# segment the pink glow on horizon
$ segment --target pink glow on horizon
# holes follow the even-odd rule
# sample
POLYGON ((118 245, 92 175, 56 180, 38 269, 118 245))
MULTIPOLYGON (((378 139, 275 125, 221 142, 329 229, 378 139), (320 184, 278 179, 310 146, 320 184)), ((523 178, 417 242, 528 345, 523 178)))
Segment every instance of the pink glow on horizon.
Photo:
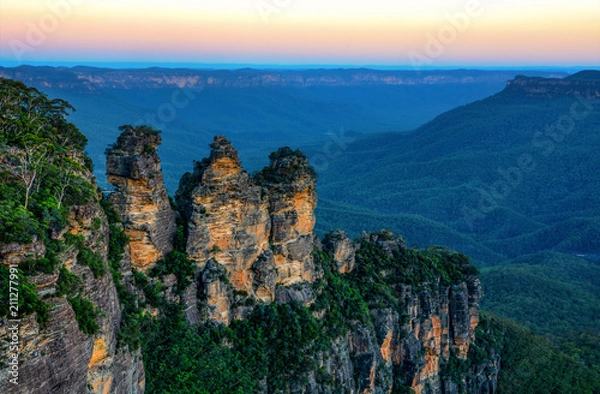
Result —
POLYGON ((517 10, 495 4, 485 9, 483 0, 480 4, 481 13, 468 18, 468 27, 456 30, 447 17, 464 11, 465 3, 458 2, 453 6, 443 5, 437 0, 433 8, 411 9, 380 0, 390 7, 389 11, 372 9, 357 0, 350 0, 347 12, 342 14, 332 7, 304 8, 292 1, 290 7, 270 16, 267 24, 255 8, 240 0, 224 0, 224 5, 205 6, 204 2, 190 3, 185 0, 174 1, 169 7, 155 0, 148 0, 145 8, 136 0, 94 2, 90 0, 60 0, 82 4, 72 7, 59 18, 41 3, 4 0, 0 8, 0 60, 14 60, 17 51, 23 61, 55 61, 63 59, 86 61, 145 61, 290 63, 385 64, 410 65, 412 52, 424 57, 432 65, 457 64, 481 64, 600 65, 600 2, 584 0, 565 2, 549 1, 550 7, 528 5, 517 10), (32 44, 31 29, 43 27, 42 20, 49 24, 53 16, 57 26, 47 25, 41 39, 32 44), (186 9, 177 8, 177 3, 188 4, 186 9), (366 7, 362 16, 360 4, 366 7), (454 33, 448 33, 448 28, 453 28, 454 33))

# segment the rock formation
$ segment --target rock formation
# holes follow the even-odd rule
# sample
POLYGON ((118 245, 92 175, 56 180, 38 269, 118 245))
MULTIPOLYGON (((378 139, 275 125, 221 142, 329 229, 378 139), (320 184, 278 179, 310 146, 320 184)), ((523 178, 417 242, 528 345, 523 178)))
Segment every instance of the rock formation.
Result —
MULTIPOLYGON (((207 314, 213 320, 229 323, 234 316, 243 316, 248 308, 240 307, 233 311, 234 293, 243 298, 249 296, 259 301, 270 302, 276 299, 275 290, 278 284, 286 286, 301 282, 309 283, 313 282, 314 270, 312 260, 314 213, 316 198, 314 176, 304 156, 287 148, 278 151, 271 156, 271 165, 254 178, 243 170, 237 152, 225 137, 216 136, 212 145, 210 157, 196 163, 194 172, 185 174, 182 178, 176 199, 186 220, 188 234, 187 249, 188 257, 198 265, 201 279, 201 289, 207 298, 207 314)), ((279 298, 309 301, 305 293, 290 296, 281 294, 279 298)))
MULTIPOLYGON (((453 358, 464 360, 474 339, 474 332, 479 320, 479 301, 482 295, 479 280, 474 276, 466 276, 465 281, 447 286, 434 283, 423 283, 418 287, 399 283, 397 288, 401 309, 375 308, 370 310, 371 325, 358 324, 335 343, 329 357, 322 361, 325 369, 333 376, 336 382, 350 392, 367 393, 388 393, 400 375, 403 383, 417 394, 459 393, 458 385, 469 388, 470 392, 483 392, 488 383, 494 388, 497 380, 498 365, 493 368, 495 375, 486 376, 480 367, 479 372, 471 370, 468 383, 464 375, 458 383, 448 378, 446 367, 453 358), (346 372, 353 369, 355 380, 346 372), (345 365, 350 359, 350 365, 345 365)), ((323 242, 324 250, 332 254, 334 265, 345 274, 350 255, 354 261, 355 250, 361 246, 349 242, 344 233, 338 230, 326 235, 323 242)), ((389 254, 402 253, 406 248, 404 241, 388 232, 373 234, 364 234, 363 238, 389 254)))
POLYGON ((176 230, 175 221, 175 214, 170 205, 169 199, 163 181, 163 176, 157 151, 161 138, 156 131, 146 127, 139 127, 123 126, 123 132, 114 145, 107 150, 107 168, 108 182, 115 186, 116 190, 109 197, 123 220, 125 231, 130 239, 131 265, 142 272, 146 272, 159 260, 172 250, 172 241, 176 230))
POLYGON ((302 281, 313 282, 314 269, 312 257, 315 220, 314 210, 317 204, 316 183, 316 176, 306 157, 301 153, 285 147, 278 150, 270 155, 271 164, 258 175, 259 181, 266 190, 269 201, 269 212, 271 220, 271 231, 269 240, 273 251, 278 275, 277 282, 287 286, 302 281))
POLYGON ((355 248, 351 240, 343 230, 335 230, 335 231, 328 233, 323 240, 323 249, 329 252, 333 255, 337 270, 343 274, 351 272, 354 268, 355 262, 355 248))

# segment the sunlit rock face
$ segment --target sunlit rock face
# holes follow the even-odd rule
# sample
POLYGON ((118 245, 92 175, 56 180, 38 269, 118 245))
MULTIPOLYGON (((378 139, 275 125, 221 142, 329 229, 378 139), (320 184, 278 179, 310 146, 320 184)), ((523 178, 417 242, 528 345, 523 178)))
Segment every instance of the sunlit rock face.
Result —
MULTIPOLYGON (((314 278, 314 268, 312 259, 316 198, 314 177, 309 178, 308 163, 304 156, 288 149, 275 152, 271 158, 271 165, 253 178, 242 168, 238 153, 225 137, 217 136, 212 144, 210 157, 196 163, 194 171, 183 176, 175 198, 186 220, 188 233, 187 252, 190 259, 198 265, 200 282, 200 288, 207 300, 206 315, 212 320, 229 323, 233 317, 244 317, 252 309, 239 304, 248 304, 247 299, 269 302, 276 300, 276 286, 312 282, 314 278), (222 274, 217 274, 221 266, 222 274)), ((277 298, 309 302, 287 294, 277 298)))
POLYGON ((147 129, 127 127, 119 137, 116 144, 107 150, 107 168, 108 182, 117 188, 110 196, 123 221, 125 231, 130 240, 131 266, 145 273, 159 260, 172 250, 172 240, 176 231, 175 218, 175 213, 171 207, 164 183, 159 157, 157 153, 157 149, 161 142, 161 137, 157 133, 147 129))
POLYGON ((314 280, 314 268, 312 256, 315 220, 314 211, 317 205, 316 182, 313 169, 309 166, 306 157, 299 152, 286 148, 282 148, 270 155, 271 165, 262 171, 260 180, 266 190, 269 200, 269 212, 272 223, 270 237, 278 274, 278 282, 284 285, 289 285, 303 281, 310 282, 314 280))

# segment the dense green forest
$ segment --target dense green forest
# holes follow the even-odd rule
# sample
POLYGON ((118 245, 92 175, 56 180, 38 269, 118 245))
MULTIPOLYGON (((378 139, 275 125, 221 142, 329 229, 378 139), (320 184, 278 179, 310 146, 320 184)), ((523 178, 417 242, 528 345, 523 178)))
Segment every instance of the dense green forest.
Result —
MULTIPOLYGON (((318 251, 314 252, 318 268, 323 269, 324 277, 314 286, 320 295, 312 306, 268 304, 255 308, 251 316, 228 327, 208 324, 190 328, 179 307, 160 301, 162 313, 155 321, 146 316, 141 319, 142 347, 146 363, 149 393, 246 393, 259 388, 261 383, 254 378, 263 375, 271 393, 289 387, 289 382, 305 379, 307 372, 317 370, 317 380, 332 383, 330 375, 317 369, 317 362, 333 340, 355 326, 370 323, 369 307, 400 307, 394 283, 427 283, 426 271, 432 278, 441 275, 448 284, 461 280, 461 275, 474 273, 473 267, 453 259, 460 256, 441 249, 409 250, 400 258, 392 259, 385 252, 363 240, 358 256, 357 270, 347 275, 340 274, 334 269, 332 255, 318 251), (326 309, 327 313, 322 320, 315 319, 313 312, 326 309), (381 276, 390 269, 394 273, 381 276)), ((503 393, 597 393, 600 389, 600 346, 592 333, 560 338, 539 336, 511 320, 484 313, 467 361, 456 360, 442 373, 450 375, 474 368, 492 355, 501 357, 501 369, 498 388, 503 393)), ((393 393, 410 393, 398 373, 393 393)))
POLYGON ((369 224, 377 228, 388 228, 404 233, 409 243, 422 245, 443 244, 469 254, 479 266, 491 266, 516 257, 546 250, 584 254, 597 252, 600 248, 600 193, 600 178, 596 170, 600 165, 600 158, 596 151, 600 143, 600 114, 597 109, 599 100, 585 98, 586 92, 531 96, 514 88, 508 87, 496 95, 447 112, 409 134, 385 134, 364 138, 350 144, 320 172, 319 189, 321 199, 318 228, 322 233, 336 227, 347 228, 352 234, 359 234, 360 230, 351 218, 356 209, 363 216, 370 215, 369 224))
MULTIPOLYGON (((42 93, 19 82, 0 78, 0 93, 1 101, 0 123, 0 243, 7 244, 14 242, 25 244, 35 241, 43 243, 46 249, 45 256, 39 259, 30 259, 19 266, 19 279, 23 286, 23 294, 19 301, 19 312, 25 314, 36 312, 39 324, 44 327, 48 320, 48 305, 39 298, 34 285, 27 278, 37 273, 54 273, 61 263, 57 256, 71 246, 78 248, 82 257, 81 262, 91 268, 95 275, 101 276, 105 274, 100 258, 74 236, 64 241, 55 239, 52 235, 60 232, 67 224, 70 205, 80 205, 101 198, 91 180, 85 177, 83 170, 92 168, 92 161, 81 153, 88 140, 72 123, 68 123, 64 117, 74 109, 69 103, 60 99, 50 100, 42 93)), ((97 328, 93 322, 94 310, 89 301, 79 298, 76 286, 61 272, 59 290, 67 294, 67 289, 71 290, 69 300, 76 312, 77 321, 84 332, 93 333, 97 328)), ((2 263, 2 286, 1 315, 5 317, 8 313, 8 287, 9 269, 2 263)))

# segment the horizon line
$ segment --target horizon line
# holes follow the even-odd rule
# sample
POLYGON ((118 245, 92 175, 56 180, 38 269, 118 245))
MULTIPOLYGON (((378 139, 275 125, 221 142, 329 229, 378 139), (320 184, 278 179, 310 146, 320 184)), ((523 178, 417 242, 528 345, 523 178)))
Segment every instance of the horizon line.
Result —
POLYGON ((593 69, 600 70, 600 65, 504 65, 500 66, 475 64, 424 66, 416 67, 409 65, 365 64, 323 64, 319 63, 309 64, 246 63, 213 63, 191 62, 87 62, 68 61, 58 62, 50 61, 31 62, 8 65, 4 65, 5 61, 0 60, 0 67, 9 68, 28 67, 36 67, 71 68, 84 67, 112 69, 146 69, 157 68, 180 69, 215 70, 227 70, 246 69, 267 70, 271 69, 284 70, 353 69, 388 70, 407 71, 465 70, 496 71, 525 70, 574 72, 593 69))

